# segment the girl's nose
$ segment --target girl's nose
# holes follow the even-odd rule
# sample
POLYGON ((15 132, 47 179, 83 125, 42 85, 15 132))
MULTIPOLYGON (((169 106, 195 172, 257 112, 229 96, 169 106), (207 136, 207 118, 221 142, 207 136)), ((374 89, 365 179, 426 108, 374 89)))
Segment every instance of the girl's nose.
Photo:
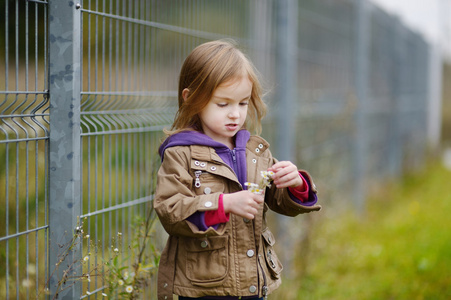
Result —
POLYGON ((234 119, 239 117, 239 110, 237 108, 233 108, 229 111, 228 116, 229 118, 234 119))

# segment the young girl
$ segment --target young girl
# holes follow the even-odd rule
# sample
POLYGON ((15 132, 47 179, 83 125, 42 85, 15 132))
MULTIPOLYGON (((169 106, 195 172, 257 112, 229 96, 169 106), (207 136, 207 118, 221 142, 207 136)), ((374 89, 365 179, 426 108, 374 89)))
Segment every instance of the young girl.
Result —
POLYGON ((317 200, 315 187, 308 173, 299 169, 289 161, 277 161, 268 149, 269 145, 263 138, 250 134, 248 130, 259 131, 266 107, 261 98, 261 88, 252 64, 233 44, 225 41, 214 41, 197 46, 186 59, 181 69, 178 94, 179 108, 169 136, 160 147, 162 163, 159 172, 154 206, 161 222, 169 236, 166 246, 161 256, 158 277, 158 299, 172 299, 173 294, 179 295, 179 299, 263 299, 280 285, 282 266, 273 249, 275 240, 266 223, 266 213, 268 209, 289 216, 320 210, 317 200), (272 184, 259 192, 245 190, 245 182, 261 183, 261 171, 272 173, 272 184))

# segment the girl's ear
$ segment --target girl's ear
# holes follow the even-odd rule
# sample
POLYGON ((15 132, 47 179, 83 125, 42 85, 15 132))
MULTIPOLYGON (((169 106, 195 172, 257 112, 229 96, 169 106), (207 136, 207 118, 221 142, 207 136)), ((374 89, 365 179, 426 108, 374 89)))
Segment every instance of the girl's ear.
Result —
POLYGON ((189 89, 185 88, 182 92, 182 97, 184 100, 185 101, 186 101, 189 95, 189 89))

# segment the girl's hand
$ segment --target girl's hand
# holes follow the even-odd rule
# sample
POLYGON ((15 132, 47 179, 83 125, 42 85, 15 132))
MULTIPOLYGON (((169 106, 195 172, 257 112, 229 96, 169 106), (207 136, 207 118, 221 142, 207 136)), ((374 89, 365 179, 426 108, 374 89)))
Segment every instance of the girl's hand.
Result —
POLYGON ((223 204, 225 213, 232 213, 241 217, 249 219, 253 219, 258 212, 258 208, 264 201, 263 195, 259 194, 255 194, 245 190, 237 192, 228 194, 223 194, 223 204))
POLYGON ((300 176, 297 168, 292 162, 288 161, 280 161, 275 164, 267 170, 275 173, 272 177, 273 181, 277 188, 282 188, 289 187, 301 189, 303 185, 303 181, 300 176))

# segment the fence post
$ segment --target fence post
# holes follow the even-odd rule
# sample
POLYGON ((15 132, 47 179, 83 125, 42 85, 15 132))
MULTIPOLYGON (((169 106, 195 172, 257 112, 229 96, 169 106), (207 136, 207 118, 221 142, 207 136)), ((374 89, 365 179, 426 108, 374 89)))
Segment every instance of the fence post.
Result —
POLYGON ((402 114, 401 100, 403 89, 404 88, 402 78, 406 77, 403 59, 405 54, 402 45, 403 41, 402 30, 402 26, 399 19, 395 18, 392 25, 393 31, 393 39, 391 40, 393 49, 392 56, 393 54, 393 65, 397 66, 393 69, 391 90, 392 99, 390 115, 390 128, 388 144, 389 153, 388 154, 388 166, 387 166, 389 177, 397 178, 401 175, 402 169, 402 149, 403 145, 401 132, 402 114))
POLYGON ((80 244, 76 245, 63 262, 59 264, 63 252, 69 245, 77 225, 77 217, 81 214, 80 175, 80 34, 80 12, 73 0, 49 0, 49 80, 50 114, 49 201, 49 255, 50 269, 49 288, 52 296, 59 292, 58 299, 79 299, 81 294, 81 281, 67 281, 63 286, 58 286, 58 282, 63 278, 64 272, 70 270, 70 276, 76 276, 81 274, 81 262, 80 244))
POLYGON ((294 106, 295 92, 297 84, 297 63, 298 41, 297 37, 298 25, 298 0, 281 0, 277 2, 277 48, 276 52, 277 72, 276 106, 277 116, 277 154, 278 158, 282 160, 293 160, 294 142, 295 117, 293 113, 296 110, 294 106))
MULTIPOLYGON (((276 55, 277 74, 276 103, 273 107, 276 111, 276 123, 277 133, 276 142, 277 157, 281 160, 285 160, 294 161, 295 129, 295 123, 296 117, 294 113, 297 109, 295 106, 297 101, 295 101, 296 97, 298 56, 298 0, 279 0, 276 5, 277 13, 277 37, 276 42, 277 46, 276 55)), ((282 216, 278 216, 278 226, 277 231, 279 239, 279 243, 284 246, 280 250, 283 263, 285 267, 285 274, 290 277, 292 272, 291 264, 294 257, 294 241, 293 232, 286 229, 294 227, 288 218, 282 216)))
POLYGON ((370 17, 369 5, 367 0, 357 0, 356 14, 355 18, 356 22, 355 27, 355 45, 354 84, 356 96, 358 101, 355 116, 356 133, 354 146, 355 160, 354 170, 355 178, 355 193, 354 204, 357 212, 362 213, 365 207, 366 187, 366 165, 368 161, 367 137, 368 138, 366 122, 367 111, 369 71, 368 71, 370 39, 371 40, 369 27, 370 17))

